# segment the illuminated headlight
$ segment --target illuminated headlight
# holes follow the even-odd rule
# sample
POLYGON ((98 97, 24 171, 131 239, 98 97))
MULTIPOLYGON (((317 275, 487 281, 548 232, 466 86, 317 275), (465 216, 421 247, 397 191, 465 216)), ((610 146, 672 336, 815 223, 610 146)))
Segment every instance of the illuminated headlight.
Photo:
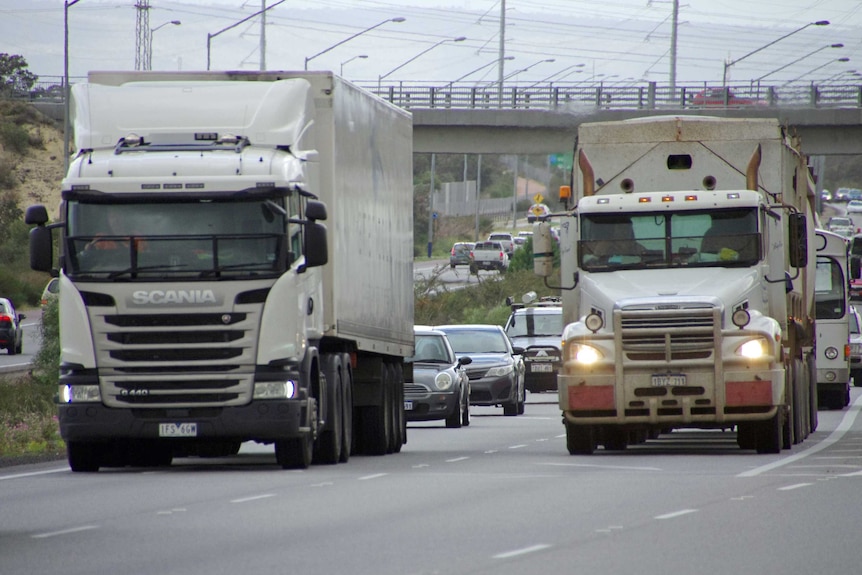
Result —
POLYGON ((59 392, 60 400, 65 403, 101 402, 101 397, 100 390, 98 385, 61 385, 59 392))
POLYGON ((503 366, 495 367, 489 369, 486 376, 491 377, 496 377, 505 376, 511 374, 514 370, 513 365, 507 365, 503 366))
POLYGON ((733 324, 739 328, 745 327, 751 320, 750 314, 747 310, 743 309, 738 309, 733 312, 732 319, 733 324))
POLYGON ((294 398, 297 388, 296 382, 289 380, 281 382, 277 381, 267 382, 255 382, 253 398, 258 400, 281 399, 289 399, 294 398))
POLYGON ((833 360, 837 358, 839 353, 837 348, 833 347, 830 346, 825 349, 824 353, 826 358, 830 360, 833 360))
POLYGON ((761 339, 754 339, 746 342, 737 349, 737 354, 750 359, 757 359, 767 355, 768 346, 765 340, 761 339))
POLYGON ((602 358, 602 354, 594 347, 582 344, 571 344, 568 349, 568 357, 572 360, 582 364, 589 365, 598 361, 602 358))
POLYGON ((441 372, 436 375, 435 380, 435 384, 438 389, 442 391, 446 390, 452 387, 453 383, 453 380, 450 374, 446 372, 441 372))

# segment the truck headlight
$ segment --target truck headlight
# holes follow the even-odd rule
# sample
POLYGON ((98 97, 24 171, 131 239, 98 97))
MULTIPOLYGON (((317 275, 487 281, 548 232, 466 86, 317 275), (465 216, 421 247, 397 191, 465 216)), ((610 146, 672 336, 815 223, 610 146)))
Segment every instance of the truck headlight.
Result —
POLYGON ((737 354, 750 359, 758 359, 765 356, 767 354, 768 346, 766 340, 759 338, 747 341, 738 347, 736 352, 737 354))
POLYGON ((452 387, 453 383, 453 380, 450 374, 446 372, 441 372, 436 375, 435 380, 435 384, 438 389, 442 391, 446 390, 452 387))
POLYGON ((487 372, 486 376, 491 377, 496 377, 505 376, 511 374, 514 370, 513 365, 506 365, 504 366, 492 367, 487 372))
POLYGON ((830 346, 825 349, 824 353, 826 358, 832 360, 836 359, 838 356, 838 352, 837 348, 833 347, 830 346))
POLYGON ((597 348, 583 344, 571 344, 568 348, 567 352, 570 360, 586 365, 592 364, 600 360, 603 356, 597 348))
POLYGON ((285 381, 255 382, 254 389, 253 398, 257 400, 286 399, 291 399, 295 397, 297 386, 293 380, 285 381))
POLYGON ((69 403, 101 402, 101 397, 99 385, 61 385, 59 391, 59 396, 62 403, 71 404, 69 403))

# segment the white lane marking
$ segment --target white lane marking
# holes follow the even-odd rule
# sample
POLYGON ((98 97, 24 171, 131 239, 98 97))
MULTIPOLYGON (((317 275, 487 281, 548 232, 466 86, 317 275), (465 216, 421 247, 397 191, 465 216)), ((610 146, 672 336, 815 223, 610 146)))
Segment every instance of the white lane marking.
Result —
POLYGON ((243 503, 263 499, 270 498, 275 496, 275 494, 270 493, 268 494, 263 494, 241 498, 236 499, 229 501, 232 503, 243 503))
POLYGON ((740 478, 745 477, 753 477, 794 462, 814 454, 830 446, 840 440, 852 426, 862 407, 862 396, 860 396, 845 414, 836 429, 825 439, 819 443, 801 452, 739 474, 736 477, 740 478))
POLYGON ((670 519, 690 514, 698 512, 698 509, 685 509, 678 511, 656 516, 655 515, 654 519, 661 520, 670 519))
POLYGON ((493 454, 498 452, 498 450, 488 450, 483 453, 485 454, 493 454))
POLYGON ((821 460, 838 459, 842 460, 851 459, 862 459, 862 455, 854 455, 850 456, 846 455, 841 455, 837 456, 819 456, 813 459, 821 460))
POLYGON ((22 473, 17 474, 7 475, 0 476, 0 481, 14 479, 24 478, 50 474, 70 471, 68 467, 64 468, 54 469, 34 472, 22 473))
POLYGON ((374 474, 358 478, 358 480, 362 481, 367 480, 374 479, 386 476, 388 474, 386 473, 377 473, 379 474, 374 474))
POLYGON ((792 490, 813 485, 813 483, 799 483, 778 488, 778 490, 783 491, 788 491, 792 490))
POLYGON ((311 484, 311 487, 320 487, 331 486, 335 484, 332 482, 320 482, 322 483, 311 484))
POLYGON ((412 468, 416 469, 429 467, 429 464, 419 464, 412 466, 412 468))
POLYGON ((839 474, 838 477, 853 477, 862 476, 862 471, 857 471, 855 472, 843 474, 839 474))
POLYGON ((445 460, 447 463, 451 463, 463 461, 469 459, 469 457, 465 456, 461 456, 463 457, 459 457, 451 459, 445 460))
POLYGON ((541 438, 534 441, 539 442, 544 442, 548 441, 548 438, 541 438))
POLYGON ((539 551, 550 548, 552 546, 549 544, 538 544, 532 546, 507 552, 501 553, 493 556, 494 559, 505 559, 519 556, 539 551))
POLYGON ((609 526, 606 528, 598 529, 594 530, 598 533, 611 533, 615 530, 622 530, 624 526, 619 526, 611 525, 613 526, 609 526))
POLYGON ((509 449, 517 449, 522 448, 527 446, 524 444, 517 444, 519 445, 510 446, 509 449))
POLYGON ((590 464, 567 463, 549 462, 545 462, 538 465, 573 467, 595 468, 606 469, 630 470, 647 471, 662 471, 661 468, 637 466, 604 465, 590 464))
POLYGON ((37 539, 41 539, 70 534, 76 533, 84 531, 97 529, 100 528, 96 525, 84 525, 82 526, 76 527, 50 532, 33 535, 32 538, 37 539))

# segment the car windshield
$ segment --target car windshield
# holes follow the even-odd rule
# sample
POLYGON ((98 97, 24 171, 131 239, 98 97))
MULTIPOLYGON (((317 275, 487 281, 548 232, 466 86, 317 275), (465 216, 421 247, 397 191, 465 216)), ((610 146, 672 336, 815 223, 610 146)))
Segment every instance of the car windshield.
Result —
POLYGON ((280 197, 240 201, 192 200, 144 203, 112 203, 71 200, 67 202, 66 270, 69 276, 94 280, 217 277, 279 276, 301 252, 301 226, 295 222, 300 210, 298 195, 286 198, 280 197))
POLYGON ((431 334, 417 334, 415 337, 415 354, 405 361, 412 362, 447 363, 454 363, 454 358, 451 357, 445 343, 443 336, 431 334))
POLYGON ((512 315, 505 329, 506 333, 510 338, 519 337, 542 336, 561 336, 563 329, 563 324, 562 313, 552 314, 517 313, 512 315))
POLYGON ((505 334, 496 330, 474 329, 459 329, 455 330, 446 330, 447 336, 452 347, 457 354, 484 353, 508 353, 508 348, 505 339, 505 334))
POLYGON ((581 269, 592 272, 615 271, 621 269, 690 267, 749 267, 760 261, 762 252, 756 207, 736 209, 678 212, 600 213, 584 214, 581 218, 581 238, 579 242, 578 256, 581 269))

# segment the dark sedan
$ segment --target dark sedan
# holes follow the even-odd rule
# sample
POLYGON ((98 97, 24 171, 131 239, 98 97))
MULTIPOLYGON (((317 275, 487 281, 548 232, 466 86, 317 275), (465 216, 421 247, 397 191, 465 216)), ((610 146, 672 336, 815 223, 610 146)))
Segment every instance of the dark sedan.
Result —
POLYGON ((523 348, 513 348, 502 327, 495 325, 447 325, 434 327, 446 334, 457 356, 468 356, 473 360, 466 372, 470 381, 470 404, 478 406, 503 406, 504 415, 515 416, 524 413, 526 391, 524 385, 524 367, 521 355, 523 348))
POLYGON ((408 421, 423 421, 445 419, 446 428, 457 428, 470 425, 470 383, 464 367, 472 362, 470 357, 457 358, 445 334, 440 331, 416 327, 414 331, 415 355, 406 360, 412 369, 412 377, 405 377, 404 388, 405 413, 408 421))
POLYGON ((23 333, 21 322, 26 317, 22 314, 18 314, 10 300, 5 298, 0 298, 0 347, 4 348, 8 351, 9 355, 13 355, 22 353, 23 341, 23 333))

